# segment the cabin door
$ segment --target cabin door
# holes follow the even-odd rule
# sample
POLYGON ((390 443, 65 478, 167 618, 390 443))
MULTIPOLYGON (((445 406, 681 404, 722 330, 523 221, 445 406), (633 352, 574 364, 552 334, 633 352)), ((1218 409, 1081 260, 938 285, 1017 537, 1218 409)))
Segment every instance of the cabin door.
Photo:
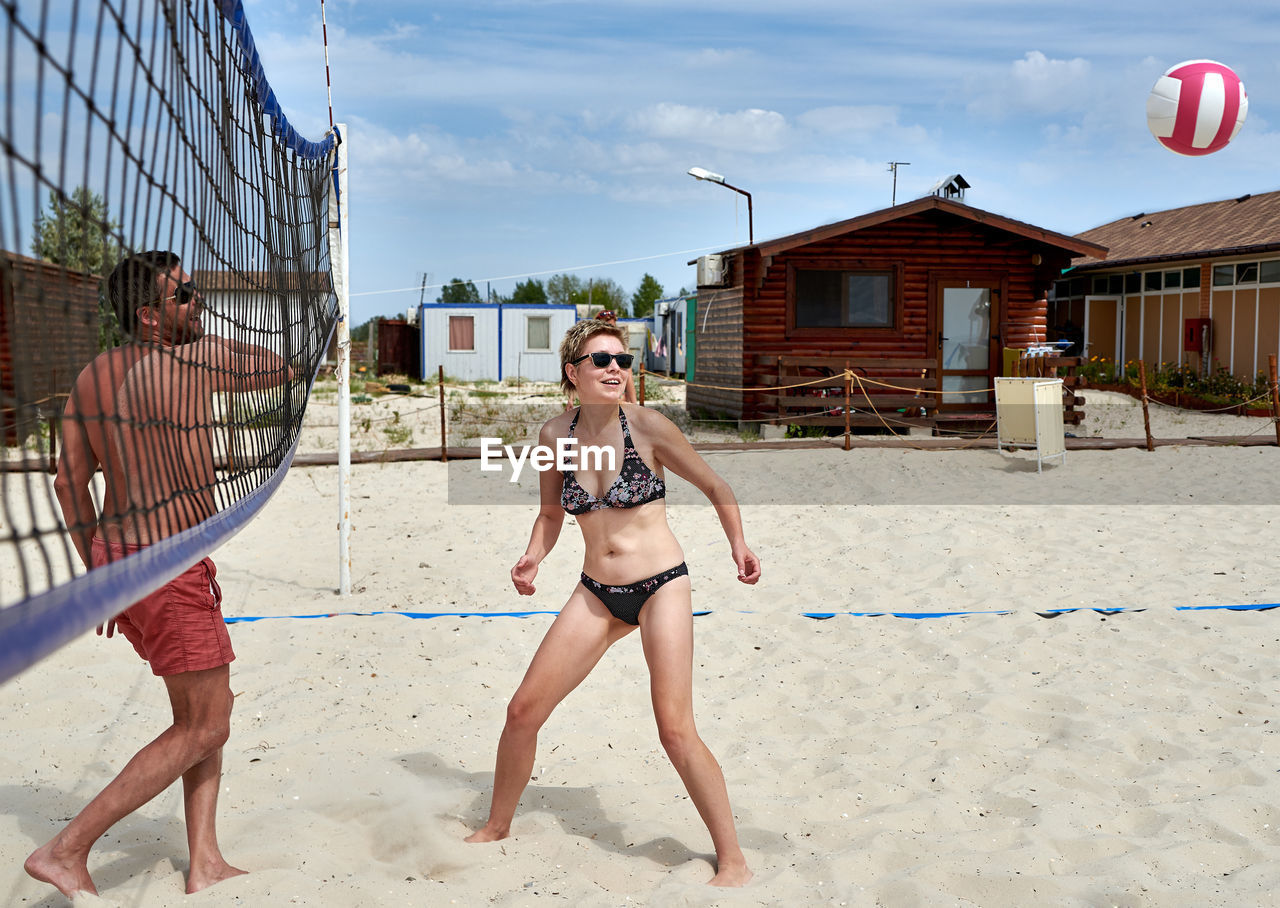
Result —
POLYGON ((944 392, 940 399, 940 409, 959 410, 988 408, 993 400, 992 376, 996 374, 992 341, 992 328, 998 321, 999 282, 951 281, 938 283, 939 316, 937 320, 940 390, 944 392))

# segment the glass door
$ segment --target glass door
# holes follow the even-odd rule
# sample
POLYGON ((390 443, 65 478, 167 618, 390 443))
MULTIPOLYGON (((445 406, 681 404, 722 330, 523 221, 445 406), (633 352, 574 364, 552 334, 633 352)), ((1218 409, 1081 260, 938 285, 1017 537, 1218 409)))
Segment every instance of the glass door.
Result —
POLYGON ((939 374, 943 393, 939 406, 950 409, 983 408, 992 402, 992 329, 999 289, 993 285, 982 286, 970 281, 939 285, 940 296, 939 339, 939 374))

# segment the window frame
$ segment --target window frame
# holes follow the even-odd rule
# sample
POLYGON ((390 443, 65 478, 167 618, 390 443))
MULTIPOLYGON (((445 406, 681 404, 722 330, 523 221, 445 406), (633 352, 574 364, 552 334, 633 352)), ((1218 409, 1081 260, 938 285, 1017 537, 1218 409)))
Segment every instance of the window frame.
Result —
POLYGON ((785 337, 868 336, 888 336, 901 335, 904 324, 904 287, 905 263, 900 260, 874 259, 821 259, 795 258, 788 261, 787 268, 785 337), (797 275, 798 271, 817 271, 860 274, 889 274, 892 284, 890 295, 891 323, 883 326, 852 326, 848 325, 814 326, 796 325, 797 303, 796 297, 797 275))
POLYGON ((541 314, 525 313, 524 323, 524 343, 522 352, 529 353, 548 353, 554 350, 552 342, 552 317, 547 314, 541 314), (545 321, 547 326, 547 347, 532 347, 530 343, 529 332, 531 322, 535 319, 545 321))
POLYGON ((446 315, 446 353, 477 353, 475 328, 476 316, 473 314, 451 314, 446 315), (459 319, 467 319, 471 321, 471 330, 472 346, 469 348, 455 348, 451 346, 452 342, 452 322, 454 318, 459 319))

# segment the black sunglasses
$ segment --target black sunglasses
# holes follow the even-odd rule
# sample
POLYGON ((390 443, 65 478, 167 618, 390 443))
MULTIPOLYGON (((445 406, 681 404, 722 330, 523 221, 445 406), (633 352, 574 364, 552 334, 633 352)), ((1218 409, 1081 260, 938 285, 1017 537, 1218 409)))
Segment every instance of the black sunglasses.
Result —
POLYGON ((605 352, 595 352, 589 354, 585 354, 572 361, 570 364, 576 365, 589 357, 595 366, 602 369, 607 368, 611 360, 615 360, 620 368, 625 369, 631 368, 635 355, 628 353, 620 353, 612 354, 605 352))
POLYGON ((188 305, 200 294, 191 280, 184 283, 177 284, 172 295, 166 297, 161 301, 175 300, 178 305, 188 305))

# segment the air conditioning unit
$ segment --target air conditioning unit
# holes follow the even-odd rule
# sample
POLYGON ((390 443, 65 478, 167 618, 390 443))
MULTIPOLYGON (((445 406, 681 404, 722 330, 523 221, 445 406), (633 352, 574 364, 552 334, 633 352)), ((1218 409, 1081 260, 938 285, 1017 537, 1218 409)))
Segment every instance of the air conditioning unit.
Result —
POLYGON ((705 255, 698 258, 697 263, 697 287, 718 287, 723 286, 727 283, 726 263, 723 255, 705 255))

